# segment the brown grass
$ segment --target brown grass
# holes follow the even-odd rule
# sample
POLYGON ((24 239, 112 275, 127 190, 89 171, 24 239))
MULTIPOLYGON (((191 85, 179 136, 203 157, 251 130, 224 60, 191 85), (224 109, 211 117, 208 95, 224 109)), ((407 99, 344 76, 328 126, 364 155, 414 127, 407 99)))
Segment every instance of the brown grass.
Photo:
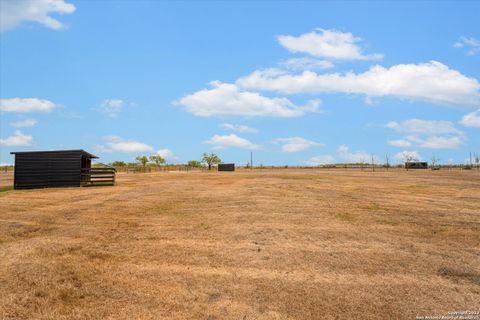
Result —
POLYGON ((423 315, 443 315, 450 311, 478 310, 480 305, 480 175, 474 171, 398 171, 382 172, 299 170, 289 169, 226 173, 182 173, 120 174, 116 187, 50 189, 0 192, 0 319, 355 319, 411 319, 423 315))

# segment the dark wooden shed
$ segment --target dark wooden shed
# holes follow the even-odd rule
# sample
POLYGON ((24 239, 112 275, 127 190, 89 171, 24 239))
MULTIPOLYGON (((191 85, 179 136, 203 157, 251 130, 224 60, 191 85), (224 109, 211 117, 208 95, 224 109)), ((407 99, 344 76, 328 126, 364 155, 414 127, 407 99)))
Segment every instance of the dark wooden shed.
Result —
POLYGON ((421 162, 415 161, 413 162, 405 162, 405 167, 407 170, 410 169, 428 169, 428 163, 426 162, 421 162))
POLYGON ((218 171, 235 171, 235 164, 233 163, 220 163, 222 164, 218 164, 218 171))
POLYGON ((115 181, 115 169, 107 166, 103 168, 91 168, 91 160, 99 157, 82 150, 58 150, 56 151, 42 151, 10 152, 15 155, 14 180, 14 189, 26 189, 56 187, 78 187, 86 185, 108 184, 113 185, 115 181))

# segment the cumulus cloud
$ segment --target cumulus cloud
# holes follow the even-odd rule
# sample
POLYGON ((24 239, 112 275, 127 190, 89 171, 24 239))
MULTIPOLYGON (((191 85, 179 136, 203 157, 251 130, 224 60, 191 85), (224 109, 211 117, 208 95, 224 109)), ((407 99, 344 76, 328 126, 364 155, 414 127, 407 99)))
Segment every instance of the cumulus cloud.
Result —
POLYGON ((431 61, 427 63, 415 64, 399 64, 387 68, 377 65, 371 67, 368 71, 358 74, 351 72, 345 74, 335 73, 318 74, 312 71, 304 71, 299 74, 292 74, 275 69, 258 70, 245 77, 238 79, 236 83, 243 88, 279 92, 287 94, 318 93, 334 93, 361 94, 370 99, 377 97, 390 96, 404 99, 425 101, 438 104, 449 105, 476 106, 480 105, 480 83, 477 79, 468 77, 439 62, 431 61))
POLYGON ((421 161, 422 159, 420 155, 415 151, 403 151, 398 153, 393 156, 393 159, 399 162, 414 161, 421 161))
POLYGON ((302 138, 303 137, 292 137, 288 138, 278 138, 274 140, 274 143, 278 143, 282 144, 281 148, 282 152, 289 153, 294 153, 304 151, 310 149, 311 147, 318 146, 323 146, 320 143, 302 138))
POLYGON ((102 112, 107 114, 111 117, 116 117, 122 110, 124 103, 124 101, 120 99, 105 99, 100 105, 97 109, 97 111, 102 112))
POLYGON ((164 148, 166 149, 161 149, 156 152, 156 154, 167 160, 173 161, 171 160, 177 160, 178 158, 170 149, 164 148))
POLYGON ((459 38, 459 39, 453 46, 456 48, 466 48, 467 50, 467 55, 471 55, 472 56, 477 54, 480 53, 480 40, 476 39, 472 37, 467 37, 463 36, 459 38))
POLYGON ((318 155, 320 156, 315 156, 307 160, 306 160, 302 162, 309 166, 315 166, 327 164, 334 164, 336 161, 335 157, 331 155, 318 155))
POLYGON ((453 123, 449 121, 427 120, 422 120, 413 118, 399 123, 400 122, 391 121, 386 124, 385 123, 385 127, 392 129, 398 132, 411 133, 436 134, 462 134, 462 132, 454 127, 453 123))
POLYGON ((117 136, 106 136, 103 138, 105 141, 105 145, 97 145, 96 148, 99 152, 121 152, 125 153, 146 152, 154 152, 154 148, 147 144, 133 140, 125 140, 117 136))
POLYGON ((389 144, 396 147, 409 147, 413 144, 409 141, 404 139, 400 139, 396 140, 389 140, 387 141, 388 143, 389 144))
POLYGON ((284 117, 294 117, 303 115, 307 112, 314 112, 318 110, 320 104, 320 100, 311 100, 306 106, 297 106, 289 100, 285 98, 271 98, 263 96, 258 93, 241 90, 238 86, 234 84, 222 83, 218 81, 210 82, 212 89, 204 89, 183 97, 173 103, 184 106, 187 111, 197 116, 209 117, 212 116, 261 116, 284 117))
POLYGON ((477 110, 464 116, 460 122, 463 125, 467 127, 471 127, 480 128, 480 109, 477 110))
POLYGON ((22 22, 31 21, 39 23, 46 27, 53 29, 60 29, 65 26, 58 20, 50 16, 50 14, 69 14, 74 12, 76 8, 73 4, 67 3, 63 0, 6 0, 1 1, 0 20, 0 30, 3 31, 14 28, 20 25, 22 22))
POLYGON ((464 137, 463 132, 455 128, 453 123, 449 121, 426 120, 414 119, 411 119, 401 122, 390 121, 384 126, 401 133, 413 133, 399 140, 389 140, 388 143, 393 146, 400 147, 409 147, 414 146, 433 149, 454 149, 464 144, 464 137))
POLYGON ((261 148, 259 145, 253 143, 246 139, 240 137, 234 134, 229 135, 215 135, 210 139, 204 142, 204 143, 212 145, 214 149, 221 149, 230 148, 230 147, 243 149, 254 150, 261 148))
POLYGON ((410 135, 403 139, 395 140, 389 140, 388 143, 389 144, 396 147, 412 147, 414 146, 423 148, 434 149, 454 149, 464 144, 464 140, 462 136, 434 136, 420 137, 416 135, 410 135))
POLYGON ((279 64, 288 69, 295 70, 305 70, 320 69, 324 69, 333 68, 334 64, 330 61, 317 59, 308 57, 302 57, 300 58, 293 58, 285 60, 280 62, 279 64))
POLYGON ((51 112, 55 108, 59 106, 51 101, 42 99, 34 98, 12 98, 10 99, 0 99, 0 111, 5 112, 27 113, 30 112, 51 112))
POLYGON ((258 133, 258 129, 246 126, 247 125, 242 125, 226 123, 224 123, 220 125, 220 127, 226 130, 229 130, 242 133, 258 133))
POLYGON ((15 131, 14 135, 8 137, 4 139, 0 139, 0 145, 5 146, 30 146, 33 139, 32 136, 26 135, 21 132, 22 131, 16 130, 18 131, 15 131))
MULTIPOLYGON (((372 155, 366 152, 362 151, 354 152, 350 152, 349 148, 345 145, 342 145, 338 147, 337 152, 338 156, 344 161, 348 163, 359 163, 370 162, 371 160, 372 155)), ((375 155, 373 159, 376 159, 375 155)))
POLYGON ((364 55, 361 48, 357 44, 361 42, 361 38, 356 37, 351 33, 334 30, 318 29, 317 30, 297 36, 285 35, 281 35, 277 37, 278 42, 285 48, 294 53, 305 53, 317 57, 340 60, 374 60, 383 58, 383 54, 372 54, 364 55))
POLYGON ((454 149, 464 144, 463 138, 459 136, 452 136, 448 137, 444 136, 429 136, 425 138, 418 137, 418 136, 413 135, 406 138, 406 139, 414 143, 418 146, 423 148, 436 149, 454 149))
POLYGON ((26 119, 15 121, 10 123, 11 126, 17 128, 32 127, 36 125, 37 124, 37 120, 29 118, 27 119, 26 119))

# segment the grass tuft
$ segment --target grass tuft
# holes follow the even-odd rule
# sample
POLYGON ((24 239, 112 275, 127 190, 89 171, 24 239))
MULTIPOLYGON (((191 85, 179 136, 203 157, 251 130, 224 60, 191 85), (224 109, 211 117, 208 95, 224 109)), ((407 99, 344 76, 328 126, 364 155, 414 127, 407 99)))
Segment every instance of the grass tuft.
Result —
POLYGON ((348 222, 351 222, 355 220, 355 217, 351 214, 347 212, 340 212, 342 213, 338 213, 334 216, 340 220, 348 222))
POLYGON ((388 218, 383 218, 381 219, 377 219, 377 222, 381 224, 393 226, 399 225, 400 222, 396 220, 388 218))
POLYGON ((0 192, 6 192, 14 190, 13 186, 3 186, 5 187, 0 187, 0 192))

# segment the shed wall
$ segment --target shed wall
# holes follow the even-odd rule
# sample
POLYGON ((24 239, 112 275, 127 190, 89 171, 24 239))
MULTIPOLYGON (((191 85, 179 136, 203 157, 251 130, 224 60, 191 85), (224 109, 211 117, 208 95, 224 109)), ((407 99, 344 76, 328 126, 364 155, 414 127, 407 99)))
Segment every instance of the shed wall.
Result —
POLYGON ((233 163, 225 163, 221 164, 218 164, 218 171, 235 171, 235 164, 233 163))
POLYGON ((81 167, 81 154, 74 152, 67 152, 63 153, 35 153, 15 154, 14 189, 44 188, 49 187, 76 187, 80 186, 81 167))
POLYGON ((408 169, 428 169, 428 163, 426 162, 406 162, 405 164, 405 168, 408 169))

